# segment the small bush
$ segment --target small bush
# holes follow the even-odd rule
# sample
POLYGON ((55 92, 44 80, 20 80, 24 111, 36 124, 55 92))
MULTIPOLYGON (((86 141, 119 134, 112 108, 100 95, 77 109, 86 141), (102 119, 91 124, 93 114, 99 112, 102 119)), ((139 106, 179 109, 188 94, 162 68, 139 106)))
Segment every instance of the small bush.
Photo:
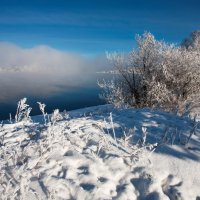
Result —
POLYGON ((32 109, 27 103, 26 105, 27 98, 25 98, 21 99, 18 103, 17 110, 15 117, 15 121, 16 123, 18 122, 25 121, 29 121, 31 120, 30 115, 30 113, 32 109))
POLYGON ((137 48, 133 50, 128 54, 126 55, 114 53, 115 54, 108 54, 108 58, 114 67, 116 72, 112 80, 108 81, 103 80, 98 84, 104 91, 101 97, 105 99, 109 103, 111 103, 118 107, 125 105, 140 108, 144 107, 159 108, 168 111, 176 111, 181 115, 186 109, 190 109, 198 103, 200 98, 200 52, 198 47, 197 49, 197 38, 193 49, 192 44, 188 49, 183 45, 179 47, 172 44, 168 44, 163 41, 157 41, 151 33, 145 32, 142 36, 136 35, 137 48))

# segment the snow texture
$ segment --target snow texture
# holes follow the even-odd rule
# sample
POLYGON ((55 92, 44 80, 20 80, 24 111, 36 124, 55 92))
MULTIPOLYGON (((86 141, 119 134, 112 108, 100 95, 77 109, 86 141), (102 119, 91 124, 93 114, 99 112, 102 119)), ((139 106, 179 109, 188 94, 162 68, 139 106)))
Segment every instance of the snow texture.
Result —
POLYGON ((57 199, 62 200, 66 199, 89 200, 117 199, 126 200, 200 200, 200 134, 197 126, 194 133, 190 132, 199 124, 195 125, 193 121, 186 117, 182 118, 171 114, 158 111, 153 111, 149 109, 115 109, 109 105, 104 105, 72 111, 68 113, 59 114, 57 109, 54 116, 49 116, 48 123, 44 122, 43 116, 39 116, 33 117, 31 122, 5 123, 0 127, 0 199, 22 199, 26 200, 47 199, 57 199))

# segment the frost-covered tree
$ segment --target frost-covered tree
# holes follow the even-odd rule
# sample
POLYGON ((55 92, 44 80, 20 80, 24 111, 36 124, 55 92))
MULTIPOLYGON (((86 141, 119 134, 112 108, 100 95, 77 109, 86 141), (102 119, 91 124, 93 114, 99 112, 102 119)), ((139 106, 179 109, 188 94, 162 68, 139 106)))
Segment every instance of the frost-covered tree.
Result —
POLYGON ((146 32, 141 36, 136 35, 137 48, 135 49, 127 55, 119 54, 116 53, 108 55, 108 59, 111 60, 116 72, 112 81, 103 81, 99 83, 99 86, 105 90, 102 96, 107 102, 112 103, 118 107, 124 105, 138 107, 158 107, 168 111, 177 111, 181 113, 187 108, 191 107, 199 101, 200 87, 200 56, 197 50, 190 51, 186 48, 178 47, 172 44, 168 44, 163 41, 157 41, 151 33, 146 32))
POLYGON ((196 50, 200 51, 200 30, 196 30, 194 31, 185 39, 183 41, 181 45, 183 47, 184 47, 189 50, 196 50))

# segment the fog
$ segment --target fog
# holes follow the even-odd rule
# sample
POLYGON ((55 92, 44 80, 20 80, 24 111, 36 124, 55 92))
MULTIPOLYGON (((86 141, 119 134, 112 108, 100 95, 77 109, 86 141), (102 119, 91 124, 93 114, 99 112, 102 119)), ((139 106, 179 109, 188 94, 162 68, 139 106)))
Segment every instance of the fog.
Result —
POLYGON ((101 55, 94 57, 90 57, 82 56, 79 54, 57 50, 47 46, 38 46, 31 48, 22 48, 13 44, 9 43, 5 43, 1 42, 0 45, 0 102, 4 102, 12 100, 19 98, 23 96, 45 96, 75 88, 84 86, 89 87, 96 86, 96 81, 98 77, 97 72, 107 69, 109 65, 105 57, 101 55))

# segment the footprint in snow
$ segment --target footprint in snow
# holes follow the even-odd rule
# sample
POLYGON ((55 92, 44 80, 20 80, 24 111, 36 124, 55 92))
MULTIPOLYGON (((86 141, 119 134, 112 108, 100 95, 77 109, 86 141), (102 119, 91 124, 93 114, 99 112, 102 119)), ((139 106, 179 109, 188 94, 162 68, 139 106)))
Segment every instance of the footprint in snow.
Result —
POLYGON ((93 190, 95 187, 95 185, 88 183, 83 183, 79 185, 84 189, 84 190, 89 191, 93 190))
POLYGON ((172 184, 172 182, 174 182, 175 177, 173 175, 169 175, 167 178, 162 181, 162 189, 164 194, 168 196, 170 200, 183 200, 183 198, 177 188, 182 185, 182 182, 180 181, 175 184, 172 184))

